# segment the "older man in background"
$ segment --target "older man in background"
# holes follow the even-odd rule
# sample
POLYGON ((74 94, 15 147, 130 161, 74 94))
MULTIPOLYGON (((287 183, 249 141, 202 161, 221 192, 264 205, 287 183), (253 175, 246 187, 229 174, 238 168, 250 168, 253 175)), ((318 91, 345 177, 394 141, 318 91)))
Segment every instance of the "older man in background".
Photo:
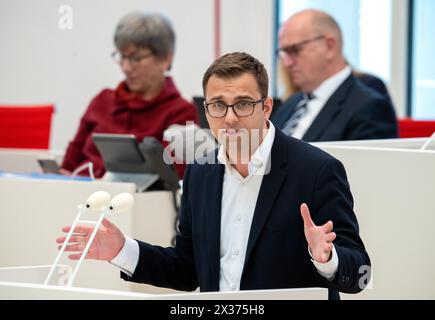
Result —
POLYGON ((357 140, 397 138, 397 123, 395 111, 390 101, 365 85, 352 75, 352 69, 347 63, 343 53, 343 38, 341 30, 334 18, 322 11, 310 9, 302 11, 290 17, 282 26, 279 32, 279 54, 282 63, 292 82, 301 92, 290 97, 272 117, 272 122, 286 134, 309 142, 320 141, 357 140))

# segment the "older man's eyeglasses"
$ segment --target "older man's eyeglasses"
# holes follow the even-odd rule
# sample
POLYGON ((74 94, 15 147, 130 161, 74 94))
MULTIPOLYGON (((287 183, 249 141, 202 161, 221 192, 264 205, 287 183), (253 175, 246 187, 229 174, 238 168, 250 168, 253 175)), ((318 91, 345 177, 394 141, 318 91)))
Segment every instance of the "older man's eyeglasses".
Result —
POLYGON ((261 98, 260 100, 254 101, 242 100, 232 105, 229 105, 221 101, 209 102, 204 101, 204 106, 207 112, 211 117, 216 118, 221 118, 225 117, 228 111, 228 108, 232 108, 237 117, 247 117, 252 115, 254 111, 255 106, 260 103, 263 104, 266 98, 261 98))
POLYGON ((276 52, 281 58, 285 58, 290 57, 294 58, 297 57, 306 45, 312 42, 320 40, 325 38, 325 36, 323 35, 319 35, 319 36, 309 39, 300 42, 292 45, 277 49, 276 52))
POLYGON ((152 53, 144 54, 135 54, 127 56, 123 56, 120 52, 116 51, 114 51, 111 55, 114 61, 119 64, 122 64, 123 61, 128 61, 130 65, 135 66, 139 65, 144 59, 148 59, 154 55, 152 53))

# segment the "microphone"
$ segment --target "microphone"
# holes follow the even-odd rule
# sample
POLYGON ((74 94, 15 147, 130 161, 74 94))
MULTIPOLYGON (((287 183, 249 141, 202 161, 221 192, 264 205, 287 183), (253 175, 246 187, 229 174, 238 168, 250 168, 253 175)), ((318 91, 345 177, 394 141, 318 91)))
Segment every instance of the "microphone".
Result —
POLYGON ((101 210, 102 207, 107 206, 110 201, 111 197, 110 194, 104 191, 97 191, 90 195, 85 204, 86 209, 92 211, 97 211, 101 210))
POLYGON ((117 195, 116 195, 108 205, 110 212, 116 212, 116 213, 130 210, 133 206, 134 202, 134 200, 133 196, 129 193, 121 193, 117 195))

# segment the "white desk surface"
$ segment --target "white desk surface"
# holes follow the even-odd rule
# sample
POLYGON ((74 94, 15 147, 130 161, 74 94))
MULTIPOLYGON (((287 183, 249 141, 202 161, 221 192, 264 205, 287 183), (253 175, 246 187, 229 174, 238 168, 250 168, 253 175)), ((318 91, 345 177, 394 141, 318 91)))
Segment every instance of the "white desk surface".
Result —
POLYGON ((326 289, 319 288, 299 289, 267 290, 230 292, 202 293, 197 292, 191 293, 161 294, 150 294, 121 291, 71 287, 46 286, 29 284, 6 282, 0 282, 0 299, 36 299, 41 300, 48 299, 52 300, 75 299, 83 300, 96 299, 100 300, 111 299, 121 300, 125 299, 132 300, 228 300, 328 300, 328 293, 326 289))

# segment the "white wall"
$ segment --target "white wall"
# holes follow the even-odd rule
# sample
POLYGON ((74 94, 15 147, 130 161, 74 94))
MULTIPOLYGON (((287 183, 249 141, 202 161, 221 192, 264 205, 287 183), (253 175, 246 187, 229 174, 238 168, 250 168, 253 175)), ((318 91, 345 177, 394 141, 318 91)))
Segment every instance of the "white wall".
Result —
MULTIPOLYGON (((173 21, 177 36, 176 57, 171 73, 183 95, 187 98, 201 93, 201 81, 204 71, 214 58, 214 25, 213 0, 122 0, 61 0, 15 0, 0 2, 0 37, 1 41, 0 60, 0 104, 19 104, 55 102, 57 110, 52 130, 51 149, 63 149, 75 133, 81 116, 92 98, 104 87, 115 87, 122 77, 119 67, 110 59, 110 54, 114 49, 112 37, 115 26, 120 17, 130 11, 140 9, 163 12, 173 21), (63 16, 59 12, 60 5, 70 5, 73 11, 73 26, 71 30, 60 30, 59 19, 63 16)), ((273 28, 273 0, 222 0, 222 52, 242 50, 252 53, 265 63, 270 72, 272 63, 271 53, 273 28)))
POLYGON ((272 65, 273 67, 274 35, 274 0, 221 0, 221 13, 222 17, 221 28, 221 44, 222 52, 244 51, 253 55, 265 64, 271 79, 273 74, 272 65))
POLYGON ((119 67, 112 61, 110 54, 114 49, 112 37, 115 26, 120 17, 132 10, 143 9, 162 12, 171 18, 177 33, 177 42, 175 62, 171 72, 184 96, 189 99, 193 94, 201 93, 201 76, 213 57, 213 38, 212 1, 185 0, 181 1, 169 0, 91 0, 62 0, 16 0, 0 2, 0 37, 1 41, 0 60, 0 103, 36 103, 55 102, 57 109, 54 120, 51 147, 56 149, 65 147, 76 131, 80 118, 92 98, 104 87, 115 87, 122 77, 119 67), (61 15, 57 11, 62 4, 69 4, 73 10, 73 30, 61 30, 58 25, 61 15))

